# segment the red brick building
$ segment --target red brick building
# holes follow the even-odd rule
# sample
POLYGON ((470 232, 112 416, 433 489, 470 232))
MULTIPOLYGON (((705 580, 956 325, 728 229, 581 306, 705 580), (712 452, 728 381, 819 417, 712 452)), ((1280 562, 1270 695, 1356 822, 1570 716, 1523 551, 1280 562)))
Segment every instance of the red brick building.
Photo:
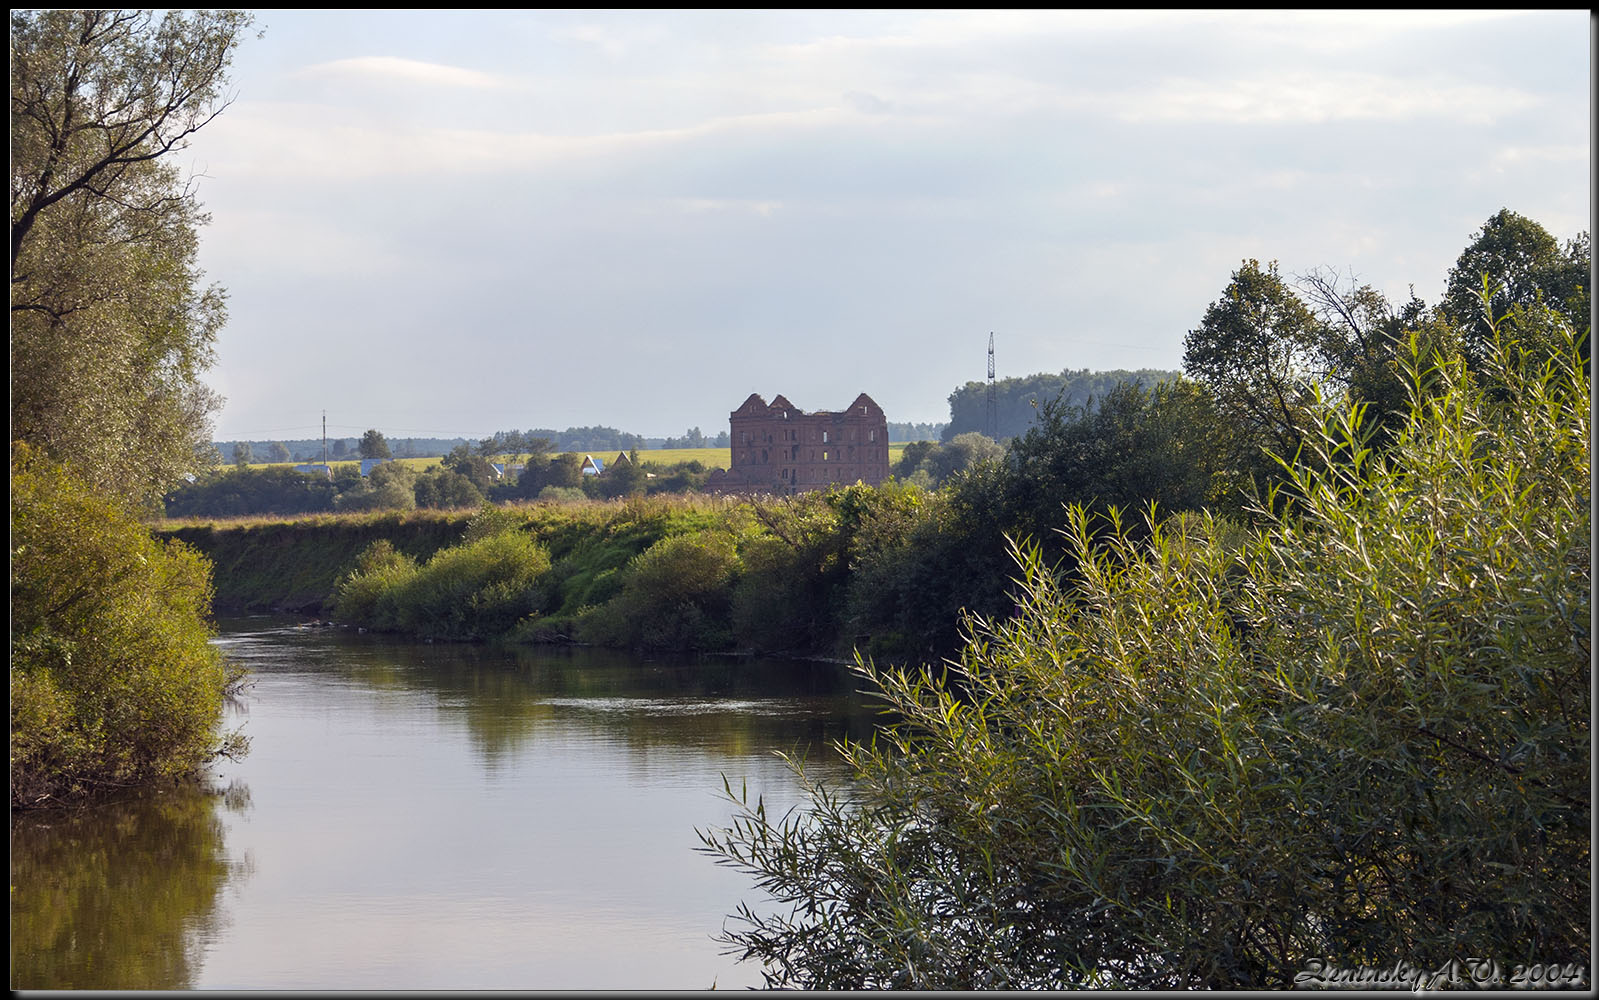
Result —
POLYGON ((883 410, 864 392, 845 411, 804 413, 780 394, 769 405, 756 393, 730 414, 732 466, 726 473, 714 472, 705 485, 712 491, 792 493, 858 482, 875 485, 889 477, 887 421, 883 410))

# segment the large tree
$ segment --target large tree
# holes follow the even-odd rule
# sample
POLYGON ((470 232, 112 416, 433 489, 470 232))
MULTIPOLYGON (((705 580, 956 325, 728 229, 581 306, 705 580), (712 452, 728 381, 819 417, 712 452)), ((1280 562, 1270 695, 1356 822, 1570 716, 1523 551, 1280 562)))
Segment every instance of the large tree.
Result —
POLYGON ((28 441, 53 458, 70 461, 91 484, 138 503, 150 503, 196 463, 196 446, 208 441, 208 417, 220 401, 200 380, 225 314, 222 290, 203 286, 197 259, 197 230, 206 220, 191 186, 171 157, 226 106, 227 71, 233 50, 252 18, 238 11, 169 12, 159 18, 147 11, 93 10, 12 11, 10 43, 11 161, 11 415, 13 440, 28 441))
POLYGON ((1581 334, 1588 332, 1591 261, 1588 233, 1581 233, 1563 246, 1538 222, 1504 208, 1483 223, 1450 271, 1443 307, 1449 319, 1460 326, 1475 357, 1481 355, 1492 325, 1498 323, 1515 305, 1529 306, 1541 301, 1560 313, 1581 334))
POLYGON ((391 451, 383 434, 375 429, 368 429, 364 434, 358 445, 360 457, 364 459, 391 459, 391 451))
POLYGON ((1321 323, 1279 273, 1275 261, 1263 268, 1257 260, 1246 260, 1234 274, 1222 297, 1207 308, 1200 326, 1189 332, 1185 340, 1184 372, 1211 390, 1222 413, 1247 429, 1254 439, 1283 457, 1294 458, 1307 429, 1308 381, 1328 375, 1321 323))

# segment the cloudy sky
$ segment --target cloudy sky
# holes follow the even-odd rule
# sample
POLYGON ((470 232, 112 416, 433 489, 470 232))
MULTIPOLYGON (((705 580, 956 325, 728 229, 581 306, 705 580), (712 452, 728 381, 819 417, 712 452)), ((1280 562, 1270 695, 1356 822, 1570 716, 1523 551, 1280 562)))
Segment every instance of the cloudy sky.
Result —
POLYGON ((1077 368, 1180 368, 1183 340, 1244 258, 1279 261, 1285 274, 1330 266, 1391 293, 1438 299, 1448 270, 1480 224, 1503 206, 1534 218, 1563 240, 1590 226, 1590 24, 1587 13, 766 13, 332 13, 261 11, 232 73, 236 101, 186 152, 213 221, 201 238, 208 277, 230 290, 230 316, 210 381, 228 400, 215 428, 218 440, 316 437, 324 409, 331 435, 482 436, 501 429, 604 424, 647 436, 718 431, 748 393, 784 394, 802 409, 839 409, 864 390, 897 421, 945 421, 950 391, 985 376, 988 333, 995 333, 999 376, 1077 368))

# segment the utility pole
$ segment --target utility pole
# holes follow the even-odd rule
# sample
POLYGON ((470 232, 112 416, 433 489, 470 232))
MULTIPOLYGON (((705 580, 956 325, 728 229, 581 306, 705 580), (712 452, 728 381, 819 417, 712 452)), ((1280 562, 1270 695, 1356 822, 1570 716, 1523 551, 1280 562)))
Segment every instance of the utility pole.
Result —
POLYGON ((322 428, 323 450, 323 465, 326 466, 328 461, 326 430, 326 411, 322 411, 322 428))
POLYGON ((994 334, 990 331, 988 349, 987 372, 986 407, 986 434, 991 439, 995 439, 997 430, 997 416, 995 351, 994 334))

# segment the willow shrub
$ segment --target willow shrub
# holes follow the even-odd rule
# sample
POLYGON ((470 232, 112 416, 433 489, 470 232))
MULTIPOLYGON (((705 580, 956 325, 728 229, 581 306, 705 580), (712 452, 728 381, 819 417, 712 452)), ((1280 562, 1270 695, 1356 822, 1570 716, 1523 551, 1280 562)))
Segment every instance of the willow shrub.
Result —
POLYGON ((526 532, 506 525, 473 538, 471 528, 466 542, 440 551, 419 567, 385 541, 375 542, 360 554, 354 567, 340 582, 332 600, 336 618, 384 631, 397 631, 430 638, 469 640, 501 637, 542 608, 545 599, 541 583, 551 567, 548 552, 526 532))
POLYGON ((579 633, 584 639, 608 645, 679 651, 725 648, 732 640, 728 622, 733 583, 739 573, 740 563, 735 539, 730 532, 707 530, 664 537, 636 557, 623 571, 621 592, 585 617, 579 633))
POLYGON ((210 564, 182 542, 158 542, 125 506, 92 490, 75 475, 22 444, 14 442, 11 461, 11 594, 10 759, 11 801, 14 807, 38 806, 191 773, 213 758, 218 749, 243 750, 239 737, 226 742, 218 732, 227 673, 208 624, 211 593, 210 564))
POLYGON ((1381 455, 1367 451, 1360 410, 1330 413, 1304 464, 1288 467, 1284 494, 1261 504, 1249 531, 1197 514, 1125 531, 1075 511, 1064 534, 1079 570, 1066 590, 1045 570, 1036 548, 1019 548, 1021 602, 1004 621, 969 620, 967 647, 949 673, 858 666, 901 720, 871 743, 843 747, 857 778, 843 793, 813 786, 811 809, 776 818, 741 796, 732 826, 702 833, 705 851, 747 872, 777 901, 740 908, 724 939, 742 958, 762 961, 769 984, 810 988, 1137 987, 1283 987, 1313 958, 1347 967, 1440 966, 1452 959, 1583 963, 1590 949, 1590 613, 1589 383, 1569 333, 1555 355, 1526 356, 1512 343, 1475 375, 1457 360, 1410 364, 1412 413, 1381 455))

